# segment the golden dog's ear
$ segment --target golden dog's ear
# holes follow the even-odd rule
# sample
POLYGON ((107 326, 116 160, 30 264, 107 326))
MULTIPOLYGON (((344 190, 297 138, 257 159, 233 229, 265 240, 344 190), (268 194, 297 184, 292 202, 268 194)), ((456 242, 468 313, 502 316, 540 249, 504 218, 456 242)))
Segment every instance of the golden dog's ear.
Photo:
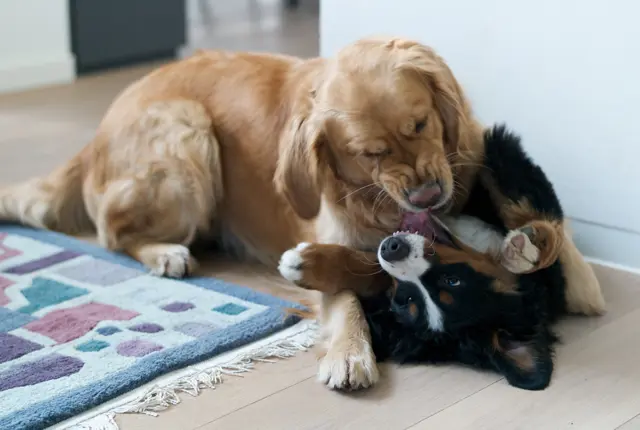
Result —
POLYGON ((325 149, 325 143, 324 133, 321 128, 307 118, 300 118, 291 122, 289 129, 284 132, 280 145, 280 152, 275 177, 276 189, 285 196, 297 214, 304 219, 314 218, 320 210, 321 198, 321 163, 325 161, 321 156, 325 149))
POLYGON ((457 151, 461 140, 463 140, 470 118, 470 112, 462 90, 451 71, 442 58, 437 55, 432 49, 417 42, 408 40, 396 40, 389 41, 387 47, 398 49, 402 53, 398 66, 402 69, 415 72, 422 78, 432 91, 435 105, 439 112, 444 126, 444 141, 448 146, 448 150, 452 152, 457 151))

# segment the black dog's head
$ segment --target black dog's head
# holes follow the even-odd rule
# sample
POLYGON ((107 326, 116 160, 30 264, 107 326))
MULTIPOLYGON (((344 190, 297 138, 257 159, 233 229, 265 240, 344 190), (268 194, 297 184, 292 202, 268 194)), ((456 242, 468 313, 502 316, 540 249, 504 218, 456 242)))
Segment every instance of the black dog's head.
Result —
MULTIPOLYGON (((441 334, 443 338, 453 339, 457 344, 456 354, 453 358, 466 363, 491 367, 503 373, 512 385, 530 389, 543 389, 549 384, 552 368, 552 345, 554 338, 549 330, 544 305, 544 296, 536 293, 534 288, 523 287, 527 280, 512 274, 490 256, 478 252, 454 241, 448 244, 434 243, 417 234, 400 233, 386 238, 379 247, 378 258, 381 265, 396 281, 390 293, 390 308, 401 327, 415 335, 416 342, 441 334)), ((420 353, 429 355, 429 351, 425 349, 420 353)))

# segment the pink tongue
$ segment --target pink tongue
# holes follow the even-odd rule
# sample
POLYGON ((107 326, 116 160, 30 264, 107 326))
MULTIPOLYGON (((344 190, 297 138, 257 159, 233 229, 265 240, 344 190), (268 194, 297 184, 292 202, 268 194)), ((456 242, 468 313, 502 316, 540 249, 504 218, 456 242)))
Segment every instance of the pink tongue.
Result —
POLYGON ((454 245, 451 240, 450 233, 443 228, 438 221, 434 220, 433 216, 429 210, 418 212, 419 213, 409 212, 404 213, 400 230, 402 231, 420 234, 428 239, 435 240, 440 243, 450 245, 454 245))
POLYGON ((432 222, 429 211, 425 211, 416 213, 412 212, 406 212, 403 216, 401 228, 402 231, 409 231, 409 232, 422 234, 423 236, 432 235, 433 233, 433 227, 432 222))

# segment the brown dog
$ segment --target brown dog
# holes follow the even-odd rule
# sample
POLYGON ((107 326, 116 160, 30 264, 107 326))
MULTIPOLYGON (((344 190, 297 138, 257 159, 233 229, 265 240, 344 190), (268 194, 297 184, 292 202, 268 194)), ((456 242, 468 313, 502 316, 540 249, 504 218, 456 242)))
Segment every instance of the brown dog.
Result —
MULTIPOLYGON (((375 249, 381 240, 398 227, 402 211, 417 211, 430 206, 444 209, 462 205, 475 173, 474 161, 482 155, 482 132, 448 67, 432 50, 414 41, 365 39, 346 47, 336 58, 304 60, 283 56, 245 53, 205 52, 164 67, 129 86, 111 105, 91 143, 72 160, 50 175, 0 191, 0 219, 71 233, 94 227, 101 243, 107 248, 126 252, 160 275, 179 277, 189 273, 193 263, 188 247, 197 236, 216 236, 235 250, 274 266, 283 252, 301 242, 334 243, 362 249, 375 249)), ((369 341, 369 331, 354 293, 342 292, 337 295, 326 295, 323 301, 324 326, 328 331, 328 352, 320 364, 319 378, 332 388, 362 388, 377 382, 378 372, 369 341)), ((336 276, 336 282, 349 281, 336 276)))

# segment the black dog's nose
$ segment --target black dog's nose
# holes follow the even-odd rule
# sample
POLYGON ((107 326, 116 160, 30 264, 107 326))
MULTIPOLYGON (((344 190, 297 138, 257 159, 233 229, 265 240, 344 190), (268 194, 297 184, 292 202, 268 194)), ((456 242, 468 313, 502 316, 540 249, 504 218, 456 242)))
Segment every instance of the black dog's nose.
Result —
POLYGON ((380 248, 380 254, 382 258, 388 262, 400 261, 405 258, 410 254, 411 248, 410 244, 401 236, 392 236, 387 238, 381 243, 380 248))

